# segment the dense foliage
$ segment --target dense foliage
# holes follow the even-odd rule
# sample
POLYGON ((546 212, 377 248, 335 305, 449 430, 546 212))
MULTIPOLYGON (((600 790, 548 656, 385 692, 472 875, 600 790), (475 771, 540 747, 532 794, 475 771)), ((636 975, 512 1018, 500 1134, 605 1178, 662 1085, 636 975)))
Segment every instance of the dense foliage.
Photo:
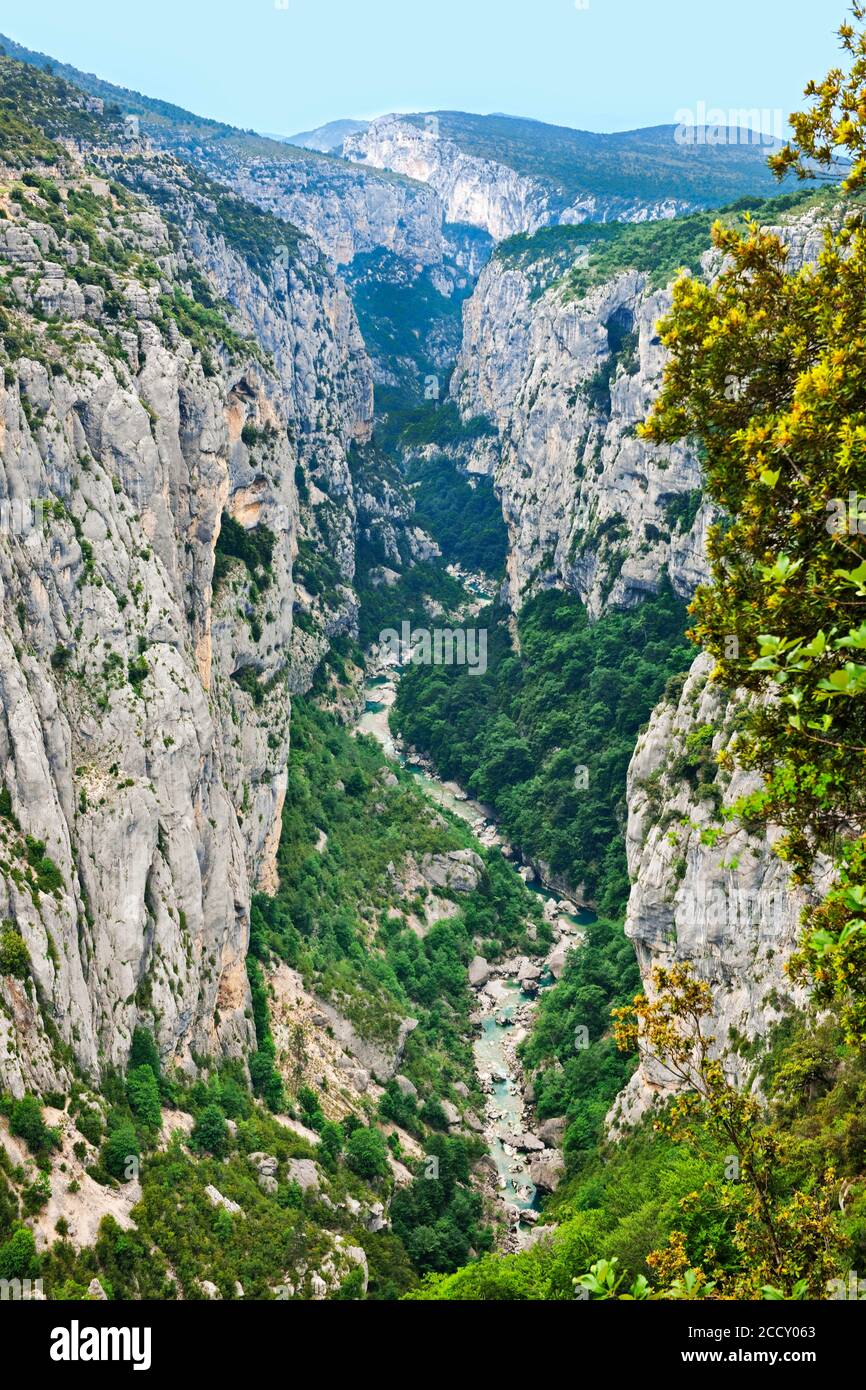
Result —
POLYGON ((628 888, 621 824, 626 772, 637 734, 672 675, 686 667, 690 654, 681 639, 685 611, 668 589, 629 613, 610 612, 591 625, 578 599, 552 590, 528 601, 518 619, 519 653, 513 649, 504 612, 493 607, 477 618, 477 626, 487 629, 488 671, 481 677, 459 667, 414 666, 401 682, 393 719, 407 741, 431 755, 442 777, 458 779, 475 797, 494 806, 505 833, 527 855, 574 888, 580 887, 608 913, 621 910, 628 888))
POLYGON ((440 561, 421 562, 407 567, 393 583, 370 582, 371 559, 381 563, 379 556, 370 553, 368 546, 360 545, 359 550, 359 564, 363 566, 357 585, 362 607, 359 616, 359 641, 364 647, 379 641, 382 632, 392 628, 400 632, 402 621, 408 621, 411 627, 427 628, 431 622, 427 602, 433 600, 447 610, 457 609, 465 599, 464 587, 447 572, 440 561))
POLYGON ((278 861, 280 888, 273 898, 258 894, 253 903, 251 951, 265 961, 271 951, 299 968, 319 994, 340 999, 340 1007, 362 1035, 386 1040, 395 1036, 401 1018, 411 1015, 420 1020, 408 1043, 403 1067, 424 1094, 457 1098, 449 1087, 458 1079, 476 1086, 467 1038, 471 1000, 466 971, 478 938, 492 958, 513 947, 540 953, 550 941, 549 929, 539 924, 539 907, 498 853, 489 853, 478 889, 465 895, 459 913, 436 923, 422 938, 410 925, 412 914, 424 915, 425 894, 408 898, 393 874, 393 865, 471 846, 472 840, 465 823, 436 814, 406 773, 391 774, 377 743, 366 737, 353 738, 335 720, 301 699, 293 704, 291 760, 278 861), (536 923, 536 940, 526 934, 531 922, 536 923))
POLYGON ((480 570, 492 577, 501 576, 505 566, 508 536, 499 501, 494 492, 491 479, 483 476, 468 479, 445 454, 412 457, 408 460, 407 475, 415 496, 415 519, 434 539, 447 559, 471 571, 480 570))
POLYGON ((455 357, 460 343, 462 308, 473 284, 466 275, 460 275, 449 294, 442 294, 438 275, 428 267, 413 266, 391 252, 381 249, 356 255, 346 274, 367 351, 390 386, 377 389, 377 413, 396 395, 414 403, 422 402, 431 382, 444 389, 445 380, 442 369, 443 349, 455 357))

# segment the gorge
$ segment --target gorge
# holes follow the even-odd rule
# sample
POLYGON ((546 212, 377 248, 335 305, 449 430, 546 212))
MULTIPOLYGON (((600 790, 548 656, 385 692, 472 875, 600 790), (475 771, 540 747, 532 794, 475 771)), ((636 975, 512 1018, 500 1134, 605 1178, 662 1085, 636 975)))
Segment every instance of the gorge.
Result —
POLYGON ((667 125, 603 136, 497 114, 399 112, 281 139, 239 129, 107 82, 0 36, 0 1136, 0 1280, 36 1279, 47 1301, 530 1301, 818 1298, 865 1253, 859 807, 841 757, 860 757, 862 533, 834 535, 821 480, 830 455, 845 498, 861 475, 862 198, 857 185, 777 183, 760 144, 681 145, 667 125), (444 633, 448 657, 387 653, 387 632, 444 633), (483 633, 482 662, 452 639, 483 633))

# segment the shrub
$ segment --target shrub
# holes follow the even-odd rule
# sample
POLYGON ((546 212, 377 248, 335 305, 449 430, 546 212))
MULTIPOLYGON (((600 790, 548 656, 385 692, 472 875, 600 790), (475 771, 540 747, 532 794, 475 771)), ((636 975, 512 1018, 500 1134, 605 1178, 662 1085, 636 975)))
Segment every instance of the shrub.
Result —
POLYGON ((44 1122, 41 1104, 34 1095, 27 1095, 13 1102, 10 1118, 10 1129, 12 1134, 23 1139, 32 1153, 37 1156, 43 1156, 55 1145, 56 1139, 54 1134, 44 1122))
POLYGON ((33 1233, 26 1227, 20 1226, 6 1243, 0 1247, 0 1279, 20 1279, 34 1277, 38 1271, 38 1264, 33 1233))
POLYGON ((160 1075, 160 1059, 152 1033, 141 1025, 135 1027, 133 1034, 128 1064, 129 1071, 148 1065, 158 1079, 160 1075))
POLYGON ((76 1118, 76 1126, 79 1132, 92 1144, 96 1146, 100 1143, 103 1133, 102 1117, 97 1109, 89 1107, 83 1107, 76 1118))
POLYGON ((350 1168, 360 1177, 369 1180, 387 1176, 389 1170, 386 1146, 381 1132, 377 1129, 360 1127, 353 1132, 349 1139, 346 1150, 346 1160, 350 1168))
POLYGON ((161 1110, 159 1089, 157 1079, 149 1065, 143 1065, 130 1071, 127 1078, 127 1098, 131 1109, 137 1121, 149 1130, 158 1131, 161 1126, 161 1110))
POLYGON ((130 1121, 124 1119, 112 1130, 102 1148, 100 1156, 102 1167, 113 1177, 120 1181, 128 1181, 133 1175, 131 1160, 138 1160, 140 1156, 140 1144, 134 1127, 130 1121))
POLYGON ((228 1150, 228 1129, 223 1114, 217 1105, 212 1104, 206 1107, 198 1118, 191 1137, 192 1146, 200 1152, 206 1152, 218 1157, 224 1156, 228 1150))
POLYGON ((0 974, 25 979, 30 971, 30 960, 27 948, 21 936, 16 929, 9 924, 4 926, 0 934, 0 974))

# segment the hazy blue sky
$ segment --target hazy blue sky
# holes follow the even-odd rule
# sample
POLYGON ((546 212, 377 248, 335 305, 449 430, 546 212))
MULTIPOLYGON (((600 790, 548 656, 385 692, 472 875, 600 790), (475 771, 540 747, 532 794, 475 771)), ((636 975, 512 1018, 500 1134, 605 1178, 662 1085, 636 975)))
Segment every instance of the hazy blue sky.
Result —
POLYGON ((803 85, 837 61, 837 25, 846 17, 848 0, 734 0, 702 5, 695 0, 587 0, 530 0, 137 0, 3 0, 0 27, 19 42, 130 87, 240 126, 288 134, 343 116, 369 116, 392 110, 462 109, 479 112, 504 111, 586 129, 609 130, 672 122, 681 107, 760 108, 787 113, 799 106, 803 85))

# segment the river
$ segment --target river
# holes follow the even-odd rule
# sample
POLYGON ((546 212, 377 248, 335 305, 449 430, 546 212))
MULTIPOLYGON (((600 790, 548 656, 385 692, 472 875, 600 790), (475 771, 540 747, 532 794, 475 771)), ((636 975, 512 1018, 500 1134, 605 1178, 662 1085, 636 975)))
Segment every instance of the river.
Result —
MULTIPOLYGON (((524 957, 492 966, 490 981, 478 992, 475 1019, 479 1031, 473 1046, 476 1070, 487 1097, 485 1135, 496 1170, 499 1192, 513 1215, 512 1241, 515 1248, 527 1241, 540 1196, 528 1175, 532 1152, 519 1152, 512 1141, 526 1132, 523 1080, 514 1049, 527 1031, 539 994, 556 982, 554 974, 546 968, 531 993, 525 992, 516 976, 524 957)), ((516 874, 520 869, 491 816, 490 809, 468 797, 456 783, 443 783, 431 770, 408 759, 390 731, 389 715, 396 698, 401 671, 395 667, 367 679, 365 686, 365 708, 357 724, 357 730, 371 735, 379 742, 387 756, 408 770, 428 798, 467 821, 483 846, 501 845, 510 857, 516 874)), ((593 914, 566 910, 545 886, 533 880, 526 885, 543 896, 548 919, 556 923, 555 930, 563 947, 580 942, 580 927, 593 919, 593 914)))

